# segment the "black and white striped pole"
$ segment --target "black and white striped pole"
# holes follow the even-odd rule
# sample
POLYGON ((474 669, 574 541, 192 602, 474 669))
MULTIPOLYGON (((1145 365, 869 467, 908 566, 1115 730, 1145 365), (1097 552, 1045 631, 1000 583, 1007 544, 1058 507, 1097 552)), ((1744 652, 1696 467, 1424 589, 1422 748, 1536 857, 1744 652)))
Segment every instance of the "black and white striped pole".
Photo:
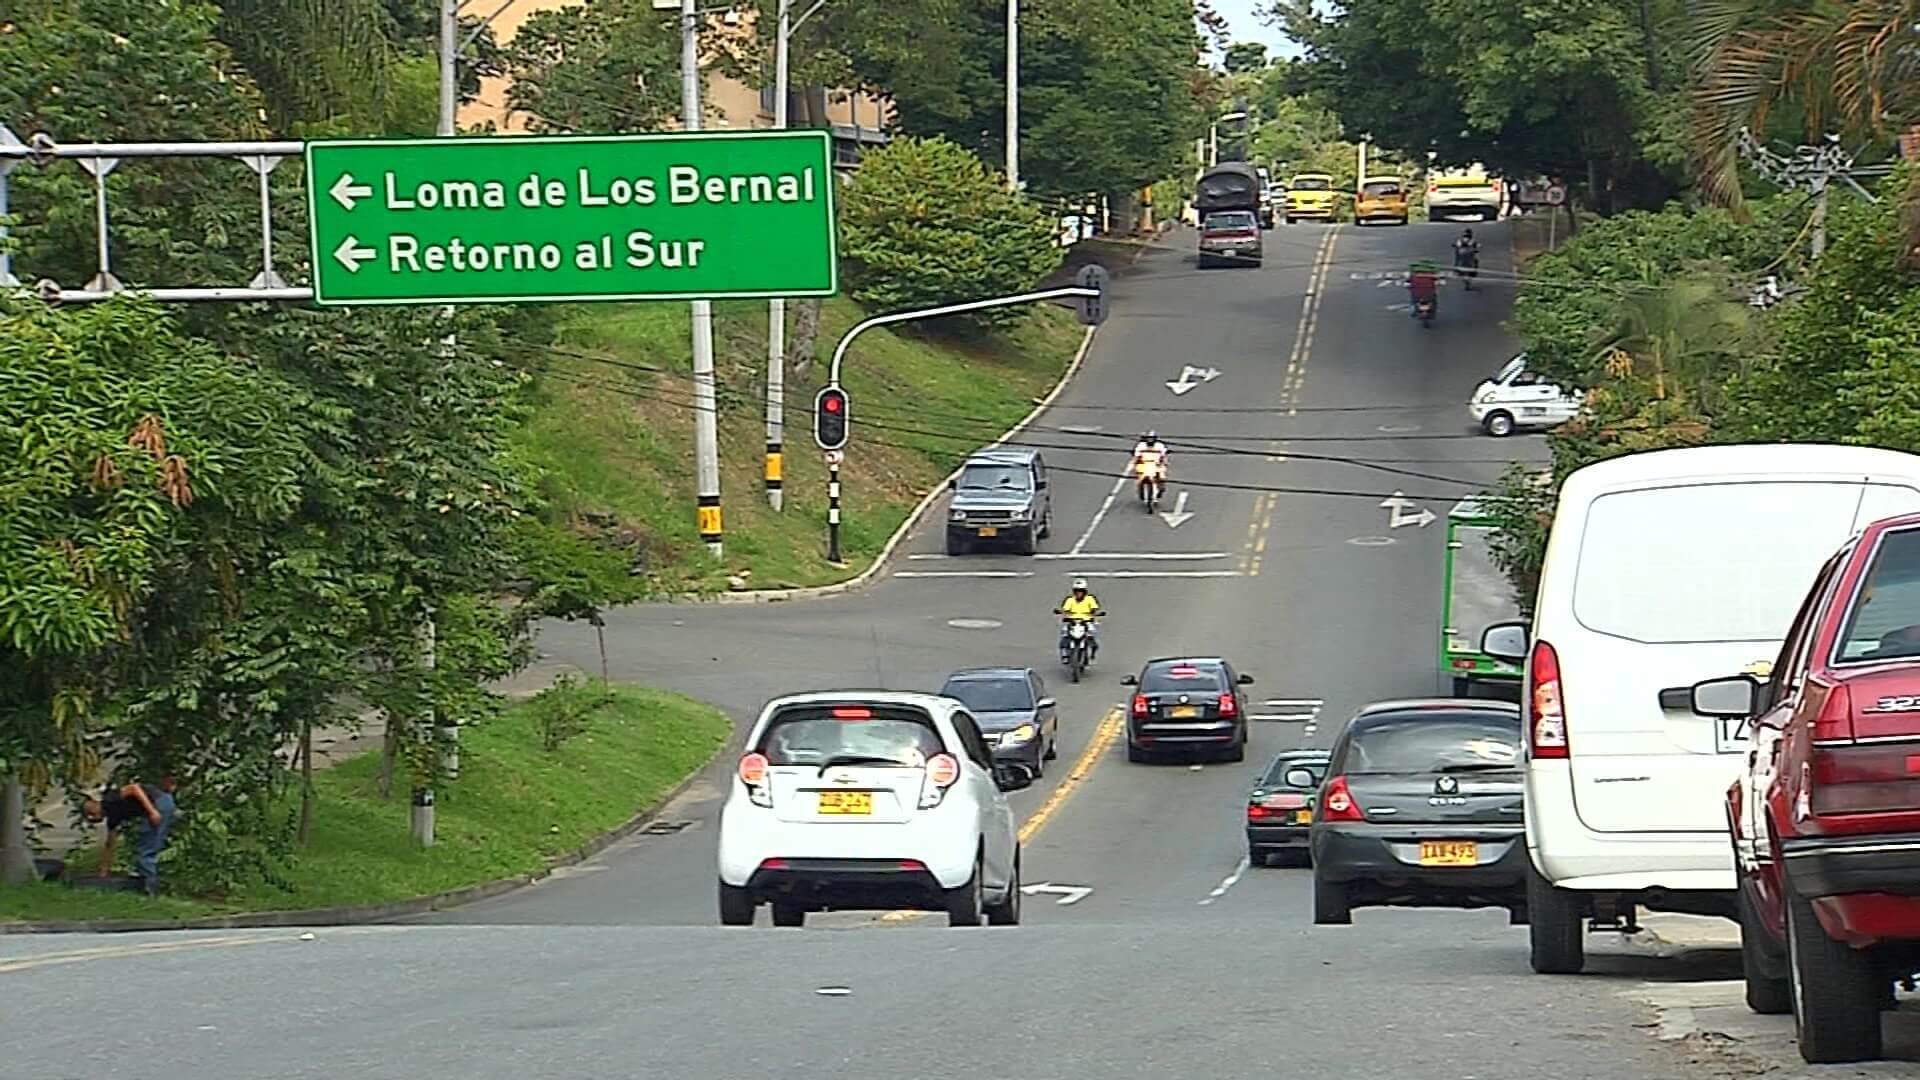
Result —
POLYGON ((829 481, 828 486, 828 549, 827 558, 830 563, 837 564, 842 562, 840 539, 841 505, 840 463, 843 459, 843 451, 831 450, 826 452, 829 481))

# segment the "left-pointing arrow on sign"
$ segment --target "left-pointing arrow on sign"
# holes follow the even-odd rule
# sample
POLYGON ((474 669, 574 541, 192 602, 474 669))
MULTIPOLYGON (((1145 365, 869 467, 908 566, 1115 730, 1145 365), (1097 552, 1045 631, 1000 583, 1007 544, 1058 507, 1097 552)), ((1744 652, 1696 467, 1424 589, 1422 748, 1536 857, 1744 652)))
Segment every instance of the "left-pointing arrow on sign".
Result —
POLYGON ((329 189, 329 194, 345 209, 350 211, 355 208, 357 199, 370 198, 373 194, 373 189, 369 186, 354 183, 354 176, 350 173, 343 173, 329 189))
POLYGON ((362 262, 376 257, 378 253, 374 249, 360 246, 356 237, 349 234, 332 253, 334 258, 338 261, 350 272, 357 272, 362 262))

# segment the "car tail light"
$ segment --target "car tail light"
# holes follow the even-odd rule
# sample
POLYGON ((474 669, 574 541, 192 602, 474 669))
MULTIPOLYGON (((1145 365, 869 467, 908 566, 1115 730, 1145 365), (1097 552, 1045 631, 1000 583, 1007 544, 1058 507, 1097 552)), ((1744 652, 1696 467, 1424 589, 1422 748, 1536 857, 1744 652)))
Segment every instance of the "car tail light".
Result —
POLYGON ((1528 730, 1530 755, 1535 758, 1550 759, 1563 759, 1569 756, 1568 733, 1563 701, 1563 691, 1556 650, 1546 641, 1537 641, 1532 651, 1530 663, 1531 711, 1528 730))
POLYGON ((1920 810, 1920 742, 1895 743, 1832 747, 1813 746, 1810 755, 1810 809, 1815 816, 1920 810))
POLYGON ((738 767, 738 776, 747 789, 751 801, 757 805, 768 807, 772 805, 770 792, 765 785, 769 763, 767 756, 757 752, 751 752, 741 758, 738 767))
POLYGON ((957 781, 960 771, 957 759, 950 754, 942 753, 929 758, 925 770, 925 779, 918 808, 925 809, 936 807, 943 801, 946 791, 957 781))
POLYGON ((859 707, 835 707, 830 710, 830 714, 834 719, 843 720, 862 720, 871 719, 873 714, 871 709, 859 707))
POLYGON ((1229 693, 1220 695, 1218 702, 1218 709, 1220 716, 1227 718, 1237 717, 1237 702, 1233 694, 1229 693))
POLYGON ((1329 781, 1326 788, 1325 795, 1320 804, 1320 816, 1322 821, 1365 821, 1363 812, 1351 795, 1344 777, 1336 776, 1329 781))
POLYGON ((1280 812, 1256 803, 1247 806, 1246 817, 1250 820, 1257 820, 1280 816, 1280 812))
POLYGON ((769 858, 763 860, 758 869, 767 870, 785 870, 790 868, 789 860, 782 858, 769 858))
POLYGON ((900 871, 913 872, 919 872, 927 870, 926 864, 918 860, 905 859, 899 861, 898 868, 900 871))
POLYGON ((1829 688, 1825 699, 1817 713, 1812 727, 1811 736, 1815 742, 1833 740, 1848 740, 1854 737, 1851 695, 1848 685, 1840 684, 1829 688))
POLYGON ((1132 699, 1131 710, 1133 717, 1143 719, 1148 716, 1148 700, 1144 694, 1135 694, 1132 699))

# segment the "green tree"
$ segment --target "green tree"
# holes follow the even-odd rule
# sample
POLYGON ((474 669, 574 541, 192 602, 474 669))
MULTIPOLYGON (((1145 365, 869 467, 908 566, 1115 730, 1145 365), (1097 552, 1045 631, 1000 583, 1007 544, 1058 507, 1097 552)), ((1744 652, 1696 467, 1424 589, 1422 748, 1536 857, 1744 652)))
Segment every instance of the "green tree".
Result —
POLYGON ((42 786, 55 780, 86 779, 98 762, 90 736, 102 698, 118 689, 128 647, 151 630, 148 606, 171 562, 203 540, 258 528, 289 515, 298 492, 289 479, 302 455, 290 409, 293 395, 269 373, 186 338, 152 304, 125 299, 65 313, 27 301, 2 307, 9 333, 0 336, 0 441, 7 458, 0 473, 0 666, 0 770, 42 786))
POLYGON ((646 0, 588 0, 584 4, 537 12, 528 18, 504 48, 504 63, 512 78, 506 101, 511 110, 527 114, 531 130, 546 132, 629 132, 654 130, 680 114, 680 39, 676 12, 657 11, 646 0))
MULTIPOLYGON (((1014 194, 970 152, 944 139, 901 138, 867 156, 848 191, 839 217, 850 295, 877 312, 908 310, 1030 291, 1061 263, 1053 221, 1038 207, 1014 194)), ((1018 308, 991 309, 960 321, 969 326, 999 325, 1021 317, 1018 308)))
POLYGON ((1267 66, 1267 48, 1264 44, 1256 42, 1238 42, 1228 47, 1223 56, 1223 66, 1227 72, 1236 74, 1257 71, 1267 66))

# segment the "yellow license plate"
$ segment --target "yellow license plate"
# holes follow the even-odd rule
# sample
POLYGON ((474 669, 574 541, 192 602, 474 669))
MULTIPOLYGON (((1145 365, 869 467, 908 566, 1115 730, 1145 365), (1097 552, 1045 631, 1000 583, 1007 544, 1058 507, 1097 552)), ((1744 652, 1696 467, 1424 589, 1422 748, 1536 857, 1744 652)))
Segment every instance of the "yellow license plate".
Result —
POLYGON ((1298 810, 1294 812, 1293 819, 1296 824, 1309 824, 1313 813, 1309 810, 1298 810))
POLYGON ((872 792, 846 792, 831 791, 818 793, 817 809, 821 815, 851 815, 866 816, 872 814, 872 792))
POLYGON ((1169 715, 1174 718, 1190 718, 1197 717, 1199 713, 1198 707, 1189 705, 1175 706, 1170 709, 1169 715))
POLYGON ((1477 842, 1443 842, 1420 842, 1420 863, 1424 866, 1478 866, 1477 842))
POLYGON ((978 536, 983 537, 995 537, 998 533, 997 527, 982 527, 978 529, 978 536))

